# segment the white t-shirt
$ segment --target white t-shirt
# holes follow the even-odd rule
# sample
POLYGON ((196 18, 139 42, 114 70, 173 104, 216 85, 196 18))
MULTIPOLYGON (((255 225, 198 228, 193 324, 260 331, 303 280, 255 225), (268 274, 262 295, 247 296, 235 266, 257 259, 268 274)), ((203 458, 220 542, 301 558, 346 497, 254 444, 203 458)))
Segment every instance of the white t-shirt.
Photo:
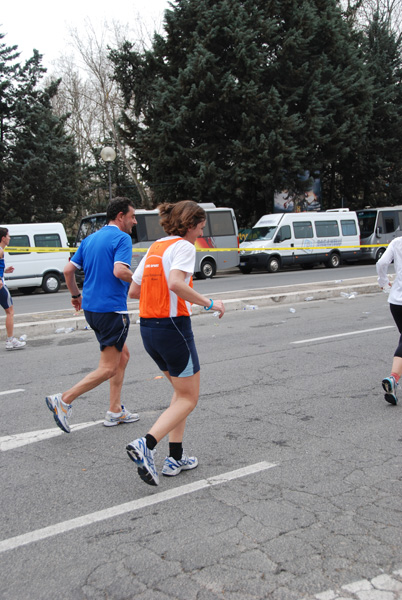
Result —
POLYGON ((398 237, 391 241, 383 255, 376 263, 376 267, 378 275, 378 282, 381 288, 387 287, 389 283, 387 272, 389 264, 393 261, 395 270, 395 278, 390 291, 388 301, 390 303, 398 305, 402 305, 402 237, 398 237))
MULTIPOLYGON (((176 269, 186 273, 184 281, 189 285, 195 266, 196 250, 194 245, 178 236, 169 236, 156 241, 159 242, 166 242, 172 240, 178 240, 177 242, 170 245, 164 250, 162 258, 162 266, 166 282, 168 281, 171 270, 176 269)), ((132 277, 133 281, 141 286, 147 258, 152 258, 149 249, 145 256, 141 261, 134 273, 132 277)), ((178 312, 178 296, 170 289, 168 293, 170 300, 166 300, 170 305, 170 312, 169 316, 177 316, 178 312)), ((185 301, 186 313, 192 315, 191 303, 185 301)), ((151 305, 156 301, 151 297, 151 305)))

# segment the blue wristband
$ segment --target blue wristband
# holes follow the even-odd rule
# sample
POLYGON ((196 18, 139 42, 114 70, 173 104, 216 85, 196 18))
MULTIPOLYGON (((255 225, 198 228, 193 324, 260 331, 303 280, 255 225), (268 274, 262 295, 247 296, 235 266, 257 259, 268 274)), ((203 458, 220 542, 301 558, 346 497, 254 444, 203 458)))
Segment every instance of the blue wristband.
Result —
POLYGON ((209 307, 204 307, 204 310, 208 311, 211 310, 212 306, 213 308, 213 301, 211 298, 210 301, 211 303, 209 307))

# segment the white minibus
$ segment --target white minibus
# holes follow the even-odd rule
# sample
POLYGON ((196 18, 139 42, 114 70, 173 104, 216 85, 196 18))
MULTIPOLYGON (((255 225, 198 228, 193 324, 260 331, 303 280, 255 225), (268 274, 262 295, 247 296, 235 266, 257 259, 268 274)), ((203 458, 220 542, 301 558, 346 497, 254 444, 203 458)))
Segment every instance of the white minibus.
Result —
MULTIPOLYGON (((201 279, 212 278, 218 270, 233 268, 239 266, 238 241, 238 231, 236 219, 233 209, 216 207, 213 203, 200 203, 206 212, 207 217, 203 237, 197 239, 195 246, 197 251, 195 270, 195 276, 201 279), (229 250, 218 250, 227 248, 229 250)), ((160 217, 157 209, 152 210, 136 209, 135 213, 137 224, 133 229, 132 234, 133 245, 132 270, 135 270, 145 253, 137 250, 148 248, 155 240, 167 236, 159 223, 160 217)), ((99 213, 82 217, 76 239, 76 247, 86 237, 106 224, 106 213, 99 213)))
POLYGON ((387 246, 394 238, 402 235, 402 206, 395 206, 393 207, 369 208, 357 211, 357 215, 360 229, 362 246, 373 246, 371 247, 362 247, 362 258, 366 259, 371 259, 377 261, 385 251, 387 246))
POLYGON ((358 223, 356 213, 345 209, 340 209, 323 212, 293 213, 279 213, 264 215, 249 232, 245 241, 240 244, 240 269, 242 273, 250 273, 253 268, 265 269, 269 272, 276 272, 282 267, 288 265, 299 265, 303 268, 310 268, 317 264, 323 263, 328 267, 337 268, 342 261, 357 261, 361 255, 358 223))
POLYGON ((61 223, 30 223, 28 224, 19 224, 1 225, 9 230, 10 240, 4 255, 6 266, 14 266, 14 272, 4 275, 6 285, 11 290, 18 289, 25 294, 29 294, 35 291, 39 286, 47 293, 57 293, 64 278, 63 271, 70 258, 66 233, 64 227, 61 223), (56 249, 48 252, 30 252, 27 248, 46 248, 56 249), (20 249, 16 252, 11 250, 12 245, 20 249), (64 249, 58 252, 57 248, 64 249))

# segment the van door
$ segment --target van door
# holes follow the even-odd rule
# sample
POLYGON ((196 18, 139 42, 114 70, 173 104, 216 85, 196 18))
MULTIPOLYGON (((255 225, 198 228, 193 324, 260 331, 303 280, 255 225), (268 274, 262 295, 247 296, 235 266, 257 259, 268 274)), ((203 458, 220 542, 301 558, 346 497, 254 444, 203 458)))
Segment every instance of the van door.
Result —
POLYGON ((279 251, 281 258, 281 265, 292 265, 294 262, 294 253, 292 249, 294 246, 294 242, 292 239, 292 233, 290 225, 282 225, 279 229, 274 239, 275 249, 279 251))
POLYGON ((294 256, 294 264, 312 264, 315 260, 313 247, 314 248, 316 244, 313 230, 312 221, 294 221, 292 226, 294 233, 296 250, 294 256))
POLYGON ((377 234, 380 234, 381 243, 388 243, 396 237, 396 231, 399 226, 399 217, 397 211, 381 211, 379 215, 377 226, 377 234))

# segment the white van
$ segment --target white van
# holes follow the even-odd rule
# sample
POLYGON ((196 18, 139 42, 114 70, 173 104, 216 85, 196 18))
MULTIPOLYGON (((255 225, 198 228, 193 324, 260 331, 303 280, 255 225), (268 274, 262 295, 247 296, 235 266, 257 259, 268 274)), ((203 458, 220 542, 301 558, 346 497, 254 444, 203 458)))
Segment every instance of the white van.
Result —
POLYGON ((57 293, 63 280, 64 281, 63 269, 70 259, 70 250, 47 252, 29 252, 28 248, 42 247, 51 248, 68 248, 68 243, 64 226, 60 223, 31 223, 29 224, 19 224, 1 225, 9 230, 10 236, 10 242, 5 251, 4 255, 6 267, 14 266, 13 273, 4 274, 5 282, 9 290, 18 289, 25 294, 31 294, 39 285, 47 293, 57 293), (17 252, 11 251, 11 245, 20 248, 17 252))
POLYGON ((264 215, 249 232, 244 242, 240 244, 240 270, 244 273, 250 273, 253 268, 263 268, 271 272, 277 272, 282 266, 291 265, 299 265, 303 268, 310 268, 319 263, 323 263, 328 267, 337 268, 342 261, 357 261, 361 254, 358 222, 356 213, 345 209, 340 209, 323 212, 293 213, 280 213, 264 215))
POLYGON ((357 215, 361 234, 361 242, 362 246, 367 246, 362 248, 362 259, 371 259, 377 261, 384 253, 388 245, 394 238, 402 235, 402 206, 371 208, 357 211, 357 215))

